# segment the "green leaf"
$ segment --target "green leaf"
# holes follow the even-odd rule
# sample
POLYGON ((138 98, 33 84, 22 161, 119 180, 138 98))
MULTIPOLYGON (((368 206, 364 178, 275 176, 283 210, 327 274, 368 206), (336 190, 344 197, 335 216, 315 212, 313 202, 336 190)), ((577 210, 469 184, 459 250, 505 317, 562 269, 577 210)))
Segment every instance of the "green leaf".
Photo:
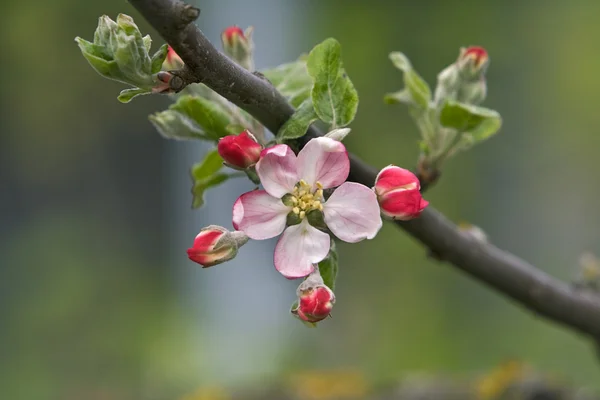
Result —
POLYGON ((126 103, 130 102, 133 98, 139 95, 141 95, 150 94, 151 92, 147 90, 138 88, 133 88, 131 89, 126 89, 121 91, 118 97, 118 100, 122 103, 126 103))
POLYGON ((341 46, 335 39, 330 38, 313 48, 308 57, 307 62, 308 73, 313 79, 314 84, 311 93, 314 109, 319 118, 325 122, 331 124, 332 129, 346 126, 354 119, 358 105, 358 94, 344 70, 341 57, 341 46))
POLYGON ((184 140, 189 139, 199 139, 210 140, 200 126, 193 120, 181 112, 171 109, 153 114, 148 117, 150 121, 162 136, 168 139, 184 140))
POLYGON ((335 290, 335 284, 337 276, 338 270, 338 255, 334 240, 331 240, 331 244, 330 251, 327 257, 322 261, 318 265, 320 274, 325 284, 333 291, 335 290))
POLYGON ((315 111, 311 99, 306 99, 300 106, 292 116, 280 129, 277 135, 278 140, 280 143, 286 140, 295 139, 304 136, 310 125, 318 119, 318 116, 315 111))
POLYGON ((213 150, 206 155, 203 161, 192 166, 191 171, 191 176, 193 183, 192 192, 193 196, 192 207, 197 208, 201 207, 204 203, 204 194, 207 189, 218 185, 224 182, 230 178, 230 175, 218 172, 223 166, 223 160, 218 153, 217 150, 213 150))
POLYGON ((166 58, 168 49, 168 45, 167 44, 163 44, 159 49, 152 57, 151 64, 151 72, 154 74, 158 73, 161 69, 163 63, 166 58))
POLYGON ((500 129, 502 122, 500 114, 493 110, 468 104, 451 101, 447 101, 442 108, 440 115, 440 122, 442 126, 455 129, 462 133, 461 139, 461 147, 465 148, 490 137, 496 133, 500 129))
POLYGON ((188 96, 182 96, 169 108, 182 113, 197 123, 204 131, 207 137, 214 140, 217 140, 232 133, 227 129, 233 122, 230 113, 219 104, 200 97, 187 95, 188 96))
POLYGON ((431 91, 428 85, 414 69, 406 56, 400 52, 391 52, 389 57, 395 67, 401 70, 404 74, 404 78, 405 90, 398 92, 386 95, 385 100, 386 102, 391 103, 401 102, 415 105, 422 109, 427 109, 431 100, 431 91))
POLYGON ((312 79, 308 73, 306 65, 306 57, 301 57, 299 60, 281 65, 277 67, 265 70, 261 72, 283 96, 285 96, 296 109, 305 99, 309 98, 313 83, 312 79))

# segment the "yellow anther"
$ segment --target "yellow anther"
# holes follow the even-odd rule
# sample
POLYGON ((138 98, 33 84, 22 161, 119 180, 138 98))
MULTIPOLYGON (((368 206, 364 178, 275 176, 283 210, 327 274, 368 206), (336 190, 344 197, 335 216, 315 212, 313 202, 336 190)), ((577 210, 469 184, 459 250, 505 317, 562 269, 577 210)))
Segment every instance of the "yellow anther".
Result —
POLYGON ((323 211, 323 204, 321 203, 319 203, 319 205, 318 209, 321 211, 323 211))
POLYGON ((317 181, 315 185, 316 185, 317 188, 321 190, 323 189, 323 185, 319 182, 317 181))
POLYGON ((308 200, 312 200, 313 198, 313 194, 309 193, 305 195, 305 199, 308 200))
POLYGON ((301 179, 299 183, 301 187, 302 186, 304 187, 308 186, 307 182, 303 179, 301 179))
POLYGON ((294 207, 292 210, 294 214, 298 214, 300 213, 300 209, 298 207, 294 207))
POLYGON ((293 196, 291 197, 291 201, 293 204, 297 204, 298 202, 298 201, 297 197, 293 196))
POLYGON ((315 197, 319 198, 323 198, 323 191, 322 189, 318 189, 315 193, 315 197))
POLYGON ((300 219, 303 219, 304 218, 306 213, 304 212, 306 211, 300 211, 299 216, 300 219))

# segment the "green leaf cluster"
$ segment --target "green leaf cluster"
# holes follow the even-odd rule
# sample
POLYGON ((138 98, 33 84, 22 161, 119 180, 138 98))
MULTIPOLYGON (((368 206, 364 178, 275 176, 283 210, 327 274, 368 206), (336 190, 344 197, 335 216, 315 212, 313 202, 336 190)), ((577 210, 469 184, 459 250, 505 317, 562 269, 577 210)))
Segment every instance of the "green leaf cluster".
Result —
POLYGON ((119 14, 115 22, 105 15, 100 17, 94 36, 93 43, 78 37, 74 38, 82 53, 93 69, 106 78, 131 85, 133 89, 125 89, 118 98, 120 102, 127 102, 138 95, 151 93, 154 86, 158 83, 156 75, 160 70, 167 53, 167 44, 161 46, 159 50, 152 55, 149 53, 152 41, 149 35, 143 36, 131 17, 124 14, 119 14))
MULTIPOLYGON (((473 104, 482 100, 481 94, 485 94, 485 80, 475 82, 482 88, 478 96, 470 96, 470 102, 462 102, 455 100, 456 96, 444 95, 449 93, 443 85, 448 85, 447 77, 453 66, 449 67, 440 74, 435 99, 432 98, 432 92, 428 84, 415 70, 409 60, 402 52, 392 52, 389 57, 394 66, 403 73, 404 86, 401 90, 385 95, 384 101, 389 104, 404 104, 408 106, 410 114, 420 131, 422 138, 421 146, 422 158, 425 164, 434 169, 438 169, 443 162, 456 153, 467 149, 478 143, 487 139, 499 131, 502 121, 499 112, 473 104)), ((460 91, 463 82, 453 81, 456 91, 460 91)), ((473 82, 464 82, 471 91, 473 82)))
POLYGON ((223 160, 215 149, 206 155, 203 161, 193 165, 190 172, 193 184, 191 192, 193 196, 192 205, 193 208, 200 208, 204 203, 204 194, 206 190, 212 187, 217 186, 226 181, 231 177, 231 175, 221 172, 223 165, 223 160))
MULTIPOLYGON (((295 69, 290 66, 289 71, 293 72, 299 76, 292 86, 298 90, 293 98, 297 111, 280 129, 277 136, 280 141, 293 139, 303 136, 311 124, 319 119, 328 124, 331 130, 346 126, 351 123, 356 114, 358 105, 358 95, 343 66, 341 55, 341 46, 337 40, 329 38, 313 48, 306 59, 305 67, 301 63, 302 59, 296 62, 295 69), (306 72, 311 81, 311 86, 309 91, 308 80, 304 72, 306 72)), ((281 82, 289 82, 290 78, 285 79, 286 73, 281 76, 275 76, 275 86, 281 86, 281 82)), ((288 91, 287 96, 292 97, 288 91)))

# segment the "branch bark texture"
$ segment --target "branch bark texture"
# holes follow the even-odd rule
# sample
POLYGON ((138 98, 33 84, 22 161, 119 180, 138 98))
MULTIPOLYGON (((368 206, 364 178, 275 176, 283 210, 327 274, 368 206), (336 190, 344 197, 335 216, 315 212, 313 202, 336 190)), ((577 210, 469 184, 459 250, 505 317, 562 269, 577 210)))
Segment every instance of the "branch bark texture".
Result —
MULTIPOLYGON (((479 242, 462 232, 440 212, 429 206, 419 218, 407 222, 395 221, 396 225, 420 241, 435 254, 469 275, 508 297, 538 315, 591 337, 596 341, 600 340, 600 295, 579 289, 556 279, 523 260, 490 244, 479 242)), ((181 76, 184 83, 201 82, 249 113, 273 132, 277 131, 295 111, 283 96, 265 79, 242 68, 218 51, 191 20, 194 13, 189 6, 179 0, 128 0, 173 48, 185 63, 187 68, 181 76)), ((374 184, 377 170, 350 154, 351 162, 350 180, 370 186, 374 184)), ((322 134, 316 127, 310 127, 308 134, 302 140, 307 141, 322 134)))

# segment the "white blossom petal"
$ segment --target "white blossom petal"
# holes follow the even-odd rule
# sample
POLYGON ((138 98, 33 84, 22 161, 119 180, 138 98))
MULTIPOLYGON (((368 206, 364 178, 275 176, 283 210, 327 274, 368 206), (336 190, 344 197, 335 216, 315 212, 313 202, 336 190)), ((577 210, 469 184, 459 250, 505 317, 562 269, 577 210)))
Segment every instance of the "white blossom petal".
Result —
POLYGON ((379 205, 375 194, 372 190, 365 186, 354 182, 346 182, 337 188, 324 204, 324 220, 331 232, 340 239, 346 242, 353 243, 358 242, 364 239, 373 239, 382 226, 379 205))
POLYGON ((244 194, 239 197, 234 204, 233 209, 233 225, 235 229, 243 231, 246 235, 252 239, 259 240, 269 239, 278 235, 285 230, 287 214, 291 211, 291 207, 285 206, 280 199, 273 197, 263 190, 255 190, 244 194))
POLYGON ((314 186, 317 181, 321 183, 325 189, 338 186, 344 182, 348 177, 350 166, 348 155, 345 146, 340 142, 330 138, 322 137, 310 140, 298 154, 297 166, 298 176, 306 181, 309 185, 314 186))
POLYGON ((294 279, 303 277, 308 275, 314 271, 314 265, 327 257, 330 247, 330 235, 310 226, 305 218, 300 224, 288 227, 280 238, 275 248, 274 259, 275 268, 288 279, 294 279))
POLYGON ((279 198, 292 191, 294 187, 299 180, 297 172, 297 157, 288 145, 276 145, 262 151, 260 159, 256 165, 256 171, 265 190, 272 196, 279 198))

